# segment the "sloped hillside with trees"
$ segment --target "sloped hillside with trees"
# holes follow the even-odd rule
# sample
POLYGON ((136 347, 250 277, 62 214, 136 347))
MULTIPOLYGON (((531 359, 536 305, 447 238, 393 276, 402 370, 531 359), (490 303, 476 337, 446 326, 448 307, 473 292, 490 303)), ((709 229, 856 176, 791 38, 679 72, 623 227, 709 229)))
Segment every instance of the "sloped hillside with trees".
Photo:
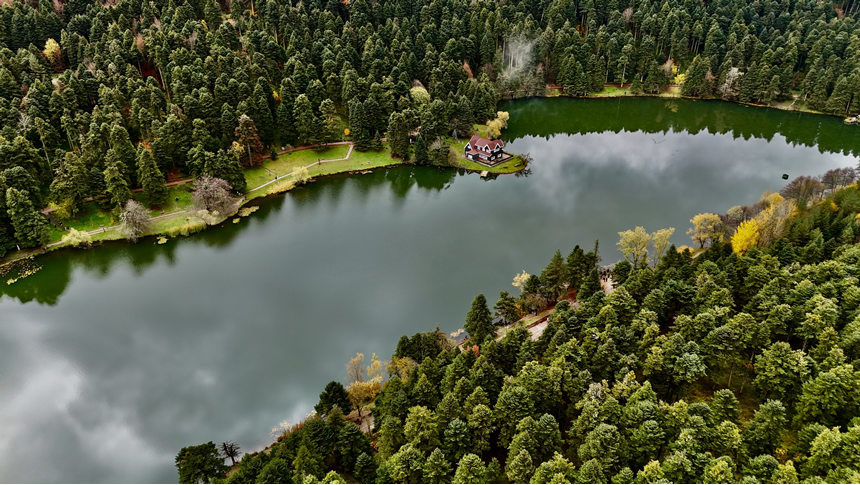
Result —
MULTIPOLYGON (((860 290, 860 221, 860 190, 855 186, 829 188, 812 178, 814 185, 801 200, 766 194, 755 206, 738 206, 716 219, 708 234, 691 231, 692 238, 705 237, 701 252, 671 248, 651 266, 647 247, 634 262, 615 265, 616 288, 608 294, 599 289, 598 252, 575 248, 566 260, 558 253, 539 276, 519 275, 523 293, 517 298, 503 292, 495 310, 512 319, 554 303, 545 331, 535 340, 521 323, 497 334, 485 297, 478 295, 465 321, 472 338, 459 347, 438 331, 402 337, 387 368, 390 378, 383 382, 382 365, 375 357, 365 372, 358 357, 349 363, 349 386, 332 381, 321 393, 315 416, 284 431, 268 453, 246 455, 226 481, 232 483, 288 482, 439 483, 856 483, 860 478, 860 290), (343 417, 351 409, 350 419, 372 412, 374 429, 367 433, 343 417), (750 239, 743 228, 754 221, 767 236, 750 239), (574 304, 565 298, 575 292, 574 304)), ((783 192, 792 195, 807 177, 789 184, 783 192)), ((225 480, 224 470, 217 470, 206 478, 225 480)), ((181 469, 186 459, 180 452, 176 465, 181 469)))

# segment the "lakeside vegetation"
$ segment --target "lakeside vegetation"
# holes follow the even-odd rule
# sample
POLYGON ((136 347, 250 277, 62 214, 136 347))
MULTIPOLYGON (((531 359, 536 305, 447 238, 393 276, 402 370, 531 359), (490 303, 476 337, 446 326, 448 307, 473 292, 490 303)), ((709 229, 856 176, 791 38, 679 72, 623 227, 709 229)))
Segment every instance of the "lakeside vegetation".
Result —
POLYGON ((226 180, 237 193, 247 189, 241 166, 258 166, 272 151, 288 145, 323 144, 349 138, 360 152, 379 148, 386 137, 393 157, 445 165, 450 135, 469 134, 473 123, 492 120, 501 98, 546 93, 548 84, 569 96, 612 95, 622 92, 660 93, 673 82, 681 95, 764 104, 785 103, 840 115, 856 112, 860 79, 855 2, 713 2, 706 5, 677 2, 547 2, 468 3, 455 0, 324 3, 295 4, 275 1, 114 2, 109 6, 87 0, 14 2, 0 6, 0 118, 3 122, 0 131, 0 256, 13 248, 37 247, 59 236, 60 224, 72 225, 90 196, 117 219, 130 197, 159 212, 168 200, 163 181, 208 174, 226 180), (414 131, 420 136, 414 150, 407 141, 414 131), (47 218, 38 211, 49 203, 53 210, 47 218))
POLYGON ((860 261, 860 194, 853 169, 836 169, 818 178, 798 177, 779 194, 765 194, 755 205, 734 207, 725 214, 699 214, 688 232, 696 249, 667 247, 672 228, 649 234, 641 228, 619 233, 623 261, 611 267, 614 291, 601 291, 599 244, 587 251, 577 246, 565 259, 559 251, 538 275, 518 274, 513 285, 523 290, 517 298, 502 291, 494 314, 521 321, 498 336, 486 297, 476 296, 464 325, 471 338, 459 347, 439 330, 401 337, 389 363, 373 357, 366 368, 361 353, 347 364, 347 386, 335 381, 325 386, 312 416, 295 425, 284 423, 272 433, 277 440, 266 452, 247 454, 230 469, 213 443, 183 450, 175 459, 181 477, 204 459, 212 465, 194 479, 244 483, 752 483, 856 483, 860 477, 860 398, 854 391, 860 383, 860 302, 858 284, 860 261), (523 322, 540 314, 551 307, 545 331, 532 339, 523 322), (756 225, 759 234, 751 240, 745 226, 756 225))

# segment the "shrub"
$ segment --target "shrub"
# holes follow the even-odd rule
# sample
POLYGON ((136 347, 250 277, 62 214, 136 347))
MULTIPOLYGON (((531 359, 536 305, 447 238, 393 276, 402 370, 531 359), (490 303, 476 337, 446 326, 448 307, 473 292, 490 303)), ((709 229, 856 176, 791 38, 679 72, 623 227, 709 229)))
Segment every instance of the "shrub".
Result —
POLYGON ((75 247, 89 247, 92 243, 92 239, 89 233, 71 228, 68 233, 62 237, 61 242, 64 245, 75 247))
POLYGON ((172 227, 168 229, 164 232, 168 237, 187 236, 199 232, 208 226, 204 222, 188 222, 190 223, 180 226, 172 227))

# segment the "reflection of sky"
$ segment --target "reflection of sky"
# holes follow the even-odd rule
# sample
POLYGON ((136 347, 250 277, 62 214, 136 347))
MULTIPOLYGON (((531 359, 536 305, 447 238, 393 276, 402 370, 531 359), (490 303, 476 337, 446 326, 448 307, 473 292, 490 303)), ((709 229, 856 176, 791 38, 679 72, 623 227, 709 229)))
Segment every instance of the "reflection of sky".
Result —
MULTIPOLYGON (((55 305, 24 304, 5 296, 0 301, 0 468, 8 482, 175 482, 173 458, 182 446, 234 439, 248 452, 265 446, 270 429, 285 418, 294 423, 311 409, 326 382, 344 378, 344 363, 357 351, 389 358, 400 335, 439 327, 447 333, 461 327, 473 296, 482 291, 492 303, 519 270, 538 273, 557 248, 566 256, 576 243, 589 249, 598 237, 605 264, 620 259, 613 246, 618 232, 641 224, 650 231, 673 225, 675 244, 691 244, 685 233, 692 215, 704 211, 725 212, 731 205, 754 202, 764 189, 777 190, 785 184, 780 175, 817 174, 834 167, 854 164, 853 158, 788 145, 778 134, 771 142, 704 133, 695 134, 627 132, 517 139, 507 147, 514 152, 530 152, 536 161, 530 178, 503 177, 487 182, 472 174, 451 179, 450 172, 405 168, 367 176, 330 179, 271 202, 227 238, 231 226, 158 246, 147 240, 137 245, 100 248, 74 259, 70 281, 55 305)), ((47 268, 16 285, 47 286, 53 275, 47 268)))

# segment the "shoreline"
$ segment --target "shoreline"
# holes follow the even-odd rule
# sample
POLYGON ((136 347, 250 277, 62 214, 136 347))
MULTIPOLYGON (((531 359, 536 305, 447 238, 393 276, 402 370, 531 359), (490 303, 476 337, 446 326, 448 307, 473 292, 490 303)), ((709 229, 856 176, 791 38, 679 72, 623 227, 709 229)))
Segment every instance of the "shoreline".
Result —
POLYGON ((771 108, 790 112, 809 114, 838 118, 843 120, 848 119, 844 116, 813 110, 805 107, 799 108, 794 105, 800 100, 799 95, 790 101, 784 101, 768 105, 744 102, 737 100, 728 100, 717 97, 705 98, 683 96, 680 91, 681 85, 670 85, 662 92, 658 94, 644 93, 630 93, 630 83, 625 83, 626 87, 620 87, 620 84, 605 84, 603 90, 584 96, 567 96, 561 93, 562 89, 557 86, 550 86, 544 94, 518 97, 500 98, 500 103, 517 101, 532 98, 566 98, 584 100, 592 99, 651 98, 678 99, 712 102, 717 101, 748 107, 771 109, 771 108))
MULTIPOLYGON (((229 219, 237 216, 240 209, 247 206, 252 201, 291 191, 295 186, 271 193, 267 190, 282 180, 289 180, 295 171, 281 175, 273 174, 265 165, 274 161, 268 158, 258 165, 244 168, 245 173, 260 169, 275 177, 246 191, 234 211, 212 224, 208 224, 196 215, 192 207, 153 216, 152 222, 168 220, 175 216, 178 220, 172 224, 158 228, 144 235, 141 239, 152 236, 172 238, 192 234, 223 223, 229 219), (184 226, 195 226, 193 231, 171 235, 171 230, 181 230, 184 226), (190 217, 181 218, 176 217, 190 213, 190 217)), ((713 102, 717 101, 758 108, 772 108, 784 111, 840 118, 844 117, 805 108, 796 108, 797 97, 791 102, 782 102, 770 106, 715 98, 682 97, 679 85, 670 85, 660 94, 630 93, 629 86, 621 87, 617 84, 607 84, 602 91, 585 96, 566 96, 560 93, 560 87, 551 87, 542 95, 502 98, 500 103, 521 101, 531 98, 566 98, 584 100, 592 99, 657 98, 713 102)), ((350 165, 330 172, 320 169, 321 173, 311 175, 310 183, 318 178, 349 173, 353 174, 379 169, 414 164, 394 158, 389 155, 384 163, 376 164, 369 162, 367 167, 350 165)), ((56 240, 42 247, 12 252, 0 259, 0 265, 11 264, 64 248, 75 248, 56 240)), ((118 232, 118 224, 85 232, 94 237, 91 245, 82 249, 91 249, 99 243, 125 239, 118 232), (108 236, 97 237, 103 234, 108 236)), ((498 170, 502 166, 489 167, 451 166, 438 168, 462 169, 468 172, 502 175, 520 172, 528 167, 524 164, 515 170, 498 170)), ((331 142, 321 150, 327 151, 339 146, 349 146, 346 158, 319 161, 304 168, 310 168, 332 162, 348 160, 354 153, 352 141, 331 142)), ((288 157, 297 152, 320 149, 310 144, 276 152, 279 159, 284 156, 288 157)), ((370 157, 385 153, 389 148, 386 142, 379 152, 358 152, 360 156, 370 157)), ((186 181, 179 185, 174 181, 165 185, 181 186, 190 183, 186 181)), ((451 147, 459 147, 460 139, 453 142, 451 147)))
MULTIPOLYGON (((212 224, 207 223, 197 215, 193 207, 186 208, 167 213, 152 216, 151 221, 155 227, 138 239, 154 237, 173 238, 187 236, 223 224, 230 219, 244 216, 239 214, 242 208, 249 206, 252 201, 281 195, 298 187, 294 182, 293 176, 299 169, 280 175, 274 174, 266 168, 265 164, 275 161, 267 158, 258 165, 244 168, 246 174, 255 169, 261 169, 276 177, 248 190, 236 198, 236 203, 233 210, 212 224), (180 233, 171 235, 171 231, 181 230, 185 226, 194 226, 187 234, 180 233), (172 224, 162 227, 154 223, 171 219, 178 218, 172 224), (277 189, 277 184, 282 181, 292 185, 282 189, 277 189)), ((384 163, 374 164, 372 160, 367 162, 367 166, 347 166, 327 172, 323 165, 327 163, 347 161, 355 155, 354 144, 350 141, 331 143, 321 148, 310 145, 297 147, 290 150, 278 151, 278 160, 282 157, 290 157, 293 153, 310 150, 326 152, 338 146, 348 146, 347 157, 327 160, 323 159, 302 168, 308 169, 319 167, 320 173, 314 174, 302 185, 315 182, 320 178, 346 174, 362 174, 371 171, 409 165, 418 166, 413 163, 394 158, 387 154, 389 150, 388 143, 384 144, 381 151, 355 152, 365 157, 369 158, 375 155, 386 155, 384 163)), ((120 241, 126 239, 118 232, 119 224, 87 231, 82 231, 94 238, 88 247, 77 247, 63 244, 61 240, 51 242, 41 247, 11 252, 0 260, 0 266, 11 265, 21 261, 34 258, 61 249, 79 249, 90 250, 107 241, 120 241)), ((523 165, 515 170, 509 171, 499 170, 500 166, 492 167, 474 168, 466 166, 434 166, 441 169, 455 169, 480 174, 483 170, 496 175, 514 174, 525 169, 527 165, 523 165)), ((194 182, 189 180, 177 185, 175 180, 172 185, 179 186, 194 182)), ((459 139, 452 142, 452 148, 460 143, 459 139)))

